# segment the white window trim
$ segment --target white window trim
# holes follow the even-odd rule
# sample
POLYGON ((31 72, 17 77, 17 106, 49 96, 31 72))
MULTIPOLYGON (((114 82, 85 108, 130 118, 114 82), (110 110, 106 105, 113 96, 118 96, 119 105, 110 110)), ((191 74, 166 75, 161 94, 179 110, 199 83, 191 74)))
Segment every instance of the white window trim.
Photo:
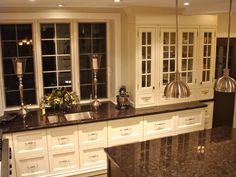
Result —
MULTIPOLYGON (((79 72, 78 74, 79 63, 76 59, 78 56, 78 38, 76 39, 78 36, 78 23, 83 21, 90 22, 94 22, 98 21, 102 22, 107 22, 109 31, 109 22, 114 23, 114 45, 113 54, 109 53, 109 48, 107 48, 107 89, 108 99, 104 99, 104 101, 107 100, 115 101, 116 95, 121 85, 121 17, 119 13, 88 13, 66 12, 40 12, 36 13, 0 13, 0 24, 32 23, 33 39, 34 60, 35 74, 35 79, 36 95, 37 105, 32 105, 28 108, 38 108, 38 105, 43 95, 43 82, 42 73, 41 50, 40 27, 40 23, 47 22, 55 23, 58 22, 66 22, 71 24, 71 34, 74 38, 71 39, 72 49, 71 47, 72 67, 72 88, 79 94, 79 72), (115 60, 110 62, 109 58, 113 58, 115 60), (114 81, 114 84, 110 83, 110 79, 114 81), (111 64, 114 64, 114 66, 111 70, 111 64)), ((5 102, 3 74, 2 70, 0 70, 0 110, 15 110, 20 108, 17 107, 6 108, 5 102)), ((110 38, 107 34, 107 47, 109 46, 110 38)), ((2 62, 0 63, 0 67, 2 68, 2 62)), ((0 56, 1 61, 3 56, 0 56)))

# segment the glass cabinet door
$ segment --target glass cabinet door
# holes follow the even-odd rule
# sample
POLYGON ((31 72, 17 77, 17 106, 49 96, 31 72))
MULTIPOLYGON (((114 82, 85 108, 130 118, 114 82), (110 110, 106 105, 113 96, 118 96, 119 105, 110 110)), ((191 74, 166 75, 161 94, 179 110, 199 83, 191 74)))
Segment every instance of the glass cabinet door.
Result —
POLYGON ((162 46, 162 64, 163 68, 162 73, 162 85, 165 85, 175 79, 176 65, 176 38, 175 34, 176 34, 175 30, 169 30, 167 31, 163 31, 161 36, 162 46))
POLYGON ((202 51, 201 56, 201 85, 206 85, 213 84, 213 71, 214 51, 215 51, 213 47, 215 42, 214 34, 214 30, 212 29, 204 29, 206 30, 201 30, 201 47, 202 51))
POLYGON ((195 83, 194 74, 194 64, 196 61, 196 41, 197 31, 191 30, 181 30, 180 33, 180 37, 181 47, 178 49, 182 50, 180 52, 180 56, 179 56, 181 59, 179 64, 180 68, 181 76, 181 80, 188 84, 192 84, 195 83))
POLYGON ((140 82, 139 84, 141 89, 148 89, 152 90, 153 88, 153 79, 154 61, 154 37, 155 29, 151 29, 147 28, 143 29, 139 29, 139 53, 140 71, 140 82))

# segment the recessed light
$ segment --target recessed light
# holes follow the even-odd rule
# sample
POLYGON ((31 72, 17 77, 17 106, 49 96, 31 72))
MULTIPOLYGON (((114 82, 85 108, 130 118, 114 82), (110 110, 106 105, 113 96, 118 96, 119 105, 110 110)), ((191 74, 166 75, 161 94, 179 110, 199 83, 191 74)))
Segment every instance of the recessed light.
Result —
POLYGON ((63 5, 61 4, 56 5, 59 7, 63 7, 63 5))
POLYGON ((120 0, 114 0, 114 2, 120 2, 120 0))
POLYGON ((189 6, 191 4, 188 2, 184 2, 185 7, 186 6, 189 6))
POLYGON ((28 0, 31 2, 35 2, 37 0, 28 0))

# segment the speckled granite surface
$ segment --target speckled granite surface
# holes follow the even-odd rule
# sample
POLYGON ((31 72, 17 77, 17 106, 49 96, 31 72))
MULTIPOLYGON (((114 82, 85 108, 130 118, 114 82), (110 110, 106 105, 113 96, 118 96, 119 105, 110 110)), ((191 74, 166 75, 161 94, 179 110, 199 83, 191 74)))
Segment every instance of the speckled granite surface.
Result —
POLYGON ((4 124, 0 124, 0 129, 2 129, 4 133, 17 132, 22 131, 33 130, 37 129, 55 127, 64 126, 78 124, 91 123, 95 122, 113 120, 120 119, 129 118, 146 115, 163 113, 191 109, 206 107, 204 103, 199 102, 190 102, 175 104, 161 106, 151 107, 139 109, 135 109, 131 107, 125 110, 120 110, 116 109, 116 105, 111 102, 103 102, 101 106, 96 112, 92 111, 91 106, 81 106, 81 112, 86 111, 91 111, 92 119, 76 120, 70 121, 66 120, 63 112, 47 112, 46 116, 41 116, 40 111, 38 110, 30 111, 27 115, 24 121, 22 117, 18 116, 13 120, 4 124))
POLYGON ((219 128, 186 134, 138 143, 113 147, 105 149, 106 153, 111 161, 116 163, 121 171, 128 177, 236 177, 236 130, 228 127, 221 127, 219 128))

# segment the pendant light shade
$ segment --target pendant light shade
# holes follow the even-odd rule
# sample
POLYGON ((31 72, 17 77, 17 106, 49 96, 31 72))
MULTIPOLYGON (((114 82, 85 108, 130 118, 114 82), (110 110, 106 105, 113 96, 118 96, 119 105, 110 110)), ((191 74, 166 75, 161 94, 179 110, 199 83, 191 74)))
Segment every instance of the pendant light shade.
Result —
MULTIPOLYGON (((169 97, 172 98, 180 98, 189 97, 190 95, 190 90, 188 86, 184 82, 177 78, 177 79, 171 82, 166 86, 164 91, 164 95, 169 98, 169 97)), ((176 77, 180 77, 180 73, 178 73, 177 72, 176 77)))
POLYGON ((224 69, 224 73, 222 77, 218 78, 215 83, 215 91, 220 92, 224 92, 228 93, 232 92, 236 92, 236 82, 233 78, 229 76, 229 71, 228 66, 229 54, 230 36, 231 19, 232 13, 232 0, 230 0, 229 13, 228 30, 227 48, 226 61, 226 68, 224 69))
POLYGON ((226 92, 228 93, 232 92, 236 92, 236 82, 233 78, 229 76, 229 69, 224 69, 224 75, 218 79, 216 80, 215 87, 215 91, 220 92, 226 92))
POLYGON ((180 80, 180 74, 178 68, 178 0, 176 0, 176 75, 175 80, 167 84, 164 91, 164 96, 168 98, 180 98, 189 97, 190 95, 190 90, 187 84, 184 82, 180 80))

